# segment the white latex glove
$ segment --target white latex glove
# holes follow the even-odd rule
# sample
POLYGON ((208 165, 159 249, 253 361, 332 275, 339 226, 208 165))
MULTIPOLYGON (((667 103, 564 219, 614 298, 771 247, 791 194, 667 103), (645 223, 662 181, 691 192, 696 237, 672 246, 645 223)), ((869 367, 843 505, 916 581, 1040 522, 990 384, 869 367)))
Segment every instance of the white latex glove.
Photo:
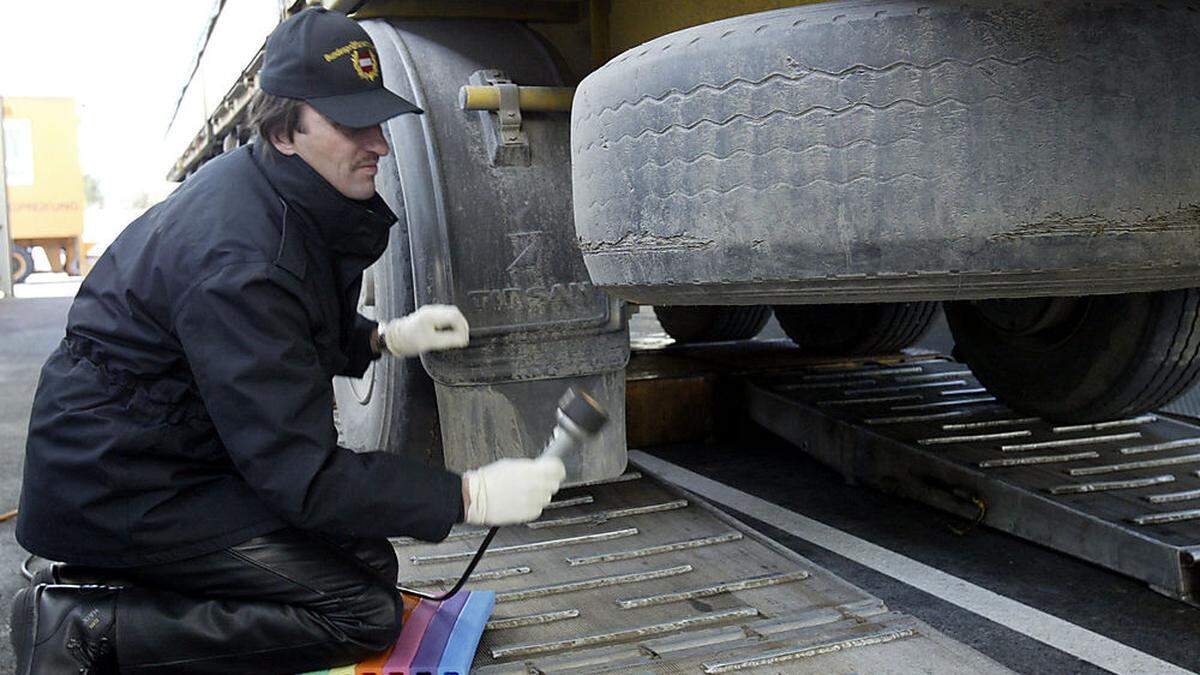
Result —
POLYGON ((408 315, 381 324, 380 331, 387 349, 392 355, 402 357, 414 356, 426 352, 467 347, 469 340, 469 326, 465 317, 457 307, 450 305, 425 305, 408 315))
POLYGON ((561 460, 555 456, 535 459, 514 458, 501 459, 477 469, 466 472, 463 476, 465 487, 470 500, 465 519, 468 524, 492 526, 522 523, 536 519, 558 490, 565 476, 565 469, 561 460))

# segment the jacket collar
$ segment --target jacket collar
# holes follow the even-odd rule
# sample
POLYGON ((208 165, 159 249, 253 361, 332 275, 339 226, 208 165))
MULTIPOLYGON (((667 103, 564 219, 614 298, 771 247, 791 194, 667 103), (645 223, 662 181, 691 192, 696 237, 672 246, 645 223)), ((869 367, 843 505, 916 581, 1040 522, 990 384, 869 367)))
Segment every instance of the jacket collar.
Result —
POLYGON ((253 154, 255 162, 290 210, 298 215, 308 230, 317 237, 316 243, 331 253, 332 257, 360 268, 359 273, 378 258, 386 250, 389 230, 397 218, 378 193, 366 200, 354 200, 342 195, 300 157, 265 152, 263 140, 255 140, 253 154))

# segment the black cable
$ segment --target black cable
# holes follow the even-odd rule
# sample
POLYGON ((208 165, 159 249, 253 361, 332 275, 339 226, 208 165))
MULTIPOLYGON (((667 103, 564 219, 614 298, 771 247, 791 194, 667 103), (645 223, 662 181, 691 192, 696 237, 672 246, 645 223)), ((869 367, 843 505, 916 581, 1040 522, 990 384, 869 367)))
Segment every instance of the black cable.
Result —
POLYGON ((30 565, 38 556, 31 554, 21 563, 21 573, 26 579, 31 581, 35 573, 30 569, 30 565))
POLYGON ((431 595, 397 585, 397 589, 403 593, 432 601, 441 602, 457 594, 469 579, 500 527, 492 527, 487 534, 462 575, 450 591, 440 595, 431 595))

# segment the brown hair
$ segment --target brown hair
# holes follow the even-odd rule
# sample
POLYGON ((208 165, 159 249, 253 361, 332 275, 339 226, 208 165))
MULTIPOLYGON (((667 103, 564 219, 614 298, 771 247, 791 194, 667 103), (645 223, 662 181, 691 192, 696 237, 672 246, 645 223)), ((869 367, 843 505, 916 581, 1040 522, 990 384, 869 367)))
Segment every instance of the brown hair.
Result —
POLYGON ((274 146, 270 141, 273 137, 278 136, 291 140, 296 131, 305 132, 300 125, 300 111, 303 100, 276 96, 258 89, 252 96, 249 106, 249 124, 265 145, 266 149, 273 150, 274 146))

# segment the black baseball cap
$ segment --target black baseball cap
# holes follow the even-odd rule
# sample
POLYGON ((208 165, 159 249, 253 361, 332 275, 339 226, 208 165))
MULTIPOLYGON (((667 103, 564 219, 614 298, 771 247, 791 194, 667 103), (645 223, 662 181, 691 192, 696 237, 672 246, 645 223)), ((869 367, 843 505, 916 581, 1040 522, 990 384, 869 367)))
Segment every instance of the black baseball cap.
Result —
POLYGON ((278 25, 267 39, 263 64, 258 76, 261 89, 271 95, 304 100, 328 118, 342 125, 357 128, 377 125, 388 119, 404 113, 423 113, 420 108, 385 88, 377 53, 369 36, 359 24, 343 14, 316 7, 303 10, 278 25))

